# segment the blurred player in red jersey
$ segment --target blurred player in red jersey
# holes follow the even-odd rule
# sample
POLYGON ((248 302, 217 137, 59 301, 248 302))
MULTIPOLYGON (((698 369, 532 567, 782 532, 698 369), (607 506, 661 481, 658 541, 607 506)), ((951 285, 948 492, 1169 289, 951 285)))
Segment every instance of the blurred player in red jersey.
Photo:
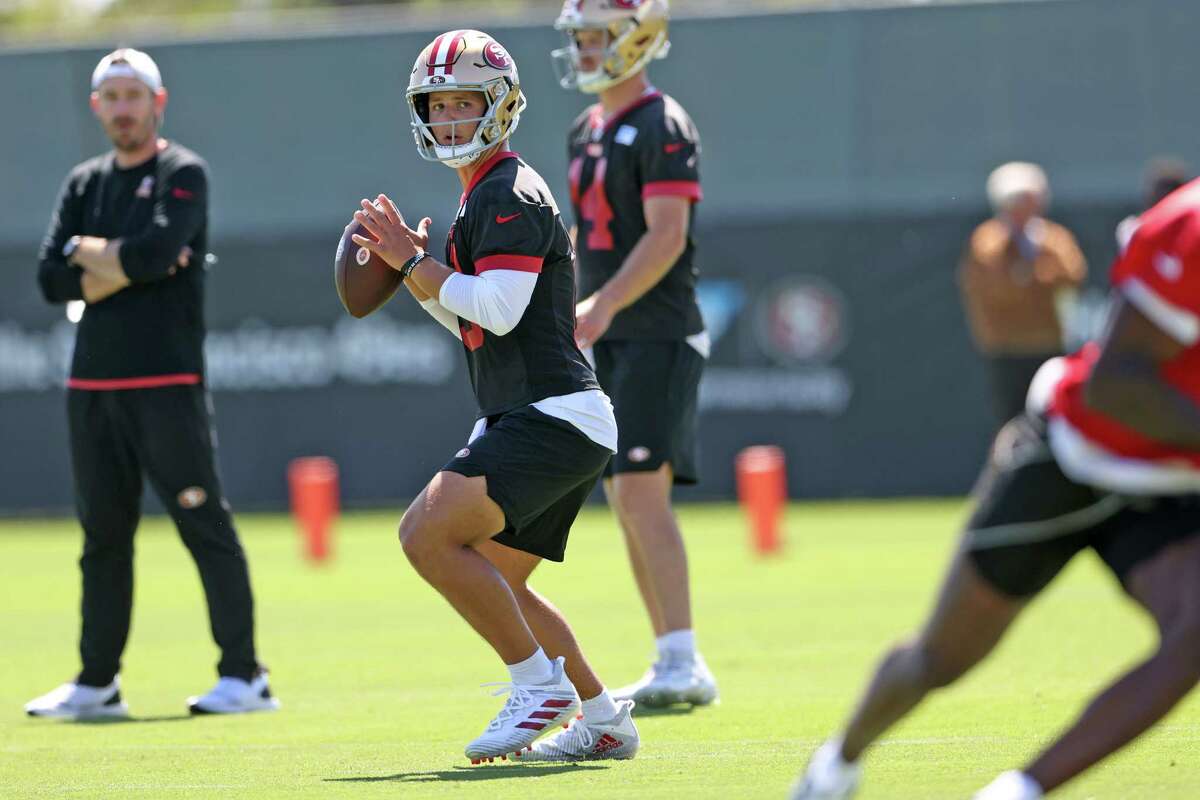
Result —
POLYGON ((701 199, 698 132, 683 107, 649 83, 645 66, 668 52, 666 0, 567 0, 554 26, 566 35, 567 46, 553 53, 562 86, 598 95, 599 100, 574 121, 568 136, 569 177, 576 227, 574 239, 580 288, 576 334, 580 347, 590 350, 602 388, 613 400, 619 436, 617 451, 605 472, 605 492, 624 532, 633 571, 656 637, 657 658, 641 680, 616 691, 615 696, 649 706, 712 704, 718 696, 715 680, 697 649, 693 629, 686 550, 671 504, 672 485, 697 483, 695 442, 698 388, 709 344, 695 294, 694 204, 701 199))
POLYGON ((860 759, 866 748, 934 689, 949 685, 988 655, 1023 608, 1080 551, 1091 547, 1115 574, 1127 594, 1153 617, 1160 633, 1158 649, 1094 699, 1078 720, 1022 770, 1004 773, 975 796, 979 800, 1029 800, 1042 797, 1139 736, 1170 711, 1200 681, 1200 181, 1192 181, 1144 213, 1112 272, 1112 311, 1104 336, 1073 355, 1048 361, 1033 380, 1026 411, 999 431, 975 493, 975 507, 934 611, 918 636, 888 653, 845 729, 816 752, 791 797, 812 800, 852 797, 858 783, 860 759))

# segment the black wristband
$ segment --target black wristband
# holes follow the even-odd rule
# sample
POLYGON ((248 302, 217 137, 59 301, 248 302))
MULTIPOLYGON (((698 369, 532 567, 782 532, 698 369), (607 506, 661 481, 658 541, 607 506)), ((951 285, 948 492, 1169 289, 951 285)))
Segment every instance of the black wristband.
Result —
POLYGON ((403 264, 399 271, 401 275, 402 279, 407 279, 415 268, 421 261, 430 256, 428 252, 421 251, 416 254, 403 264))

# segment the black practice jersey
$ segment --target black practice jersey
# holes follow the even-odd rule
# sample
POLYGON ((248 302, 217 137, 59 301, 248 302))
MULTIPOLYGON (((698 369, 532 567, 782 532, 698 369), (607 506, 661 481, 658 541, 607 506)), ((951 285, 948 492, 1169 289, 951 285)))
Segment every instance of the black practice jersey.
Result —
POLYGON ((111 152, 75 166, 65 181, 39 255, 39 283, 48 302, 82 300, 81 269, 67 263, 62 254, 63 246, 74 234, 122 240, 118 258, 132 285, 87 307, 78 326, 71 371, 73 381, 98 381, 185 375, 197 379, 203 372, 203 295, 207 238, 207 164, 191 151, 172 142, 147 162, 129 169, 118 168, 111 152), (192 248, 191 266, 170 274, 184 245, 192 248))
MULTIPOLYGON (((575 122, 570 131, 568 151, 571 199, 577 226, 576 243, 582 299, 600 289, 620 267, 647 230, 643 202, 648 197, 669 195, 701 200, 698 167, 700 141, 693 122, 681 106, 671 98, 653 90, 622 111, 605 120, 600 105, 591 106, 575 122)), ((696 274, 692 233, 694 210, 689 215, 687 247, 667 274, 637 301, 616 315, 604 339, 681 339, 704 330, 695 294, 696 274)))
POLYGON ((575 282, 571 244, 554 199, 543 179, 514 153, 501 151, 484 164, 461 199, 460 210, 447 238, 446 261, 452 268, 466 275, 478 275, 494 268, 538 273, 531 300, 514 330, 500 337, 465 319, 459 318, 460 332, 481 417, 498 414, 551 397, 599 387, 594 374, 574 342, 575 282))

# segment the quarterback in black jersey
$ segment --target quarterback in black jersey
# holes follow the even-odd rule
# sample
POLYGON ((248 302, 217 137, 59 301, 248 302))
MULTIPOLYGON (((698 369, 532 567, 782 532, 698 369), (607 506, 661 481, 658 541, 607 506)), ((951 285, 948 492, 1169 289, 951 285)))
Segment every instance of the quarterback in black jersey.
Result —
POLYGON ((80 672, 76 679, 25 705, 30 716, 76 718, 125 716, 118 675, 130 627, 133 586, 133 542, 140 515, 144 476, 166 507, 201 573, 214 637, 222 651, 217 685, 207 694, 188 700, 192 713, 233 713, 277 708, 255 654, 253 601, 246 559, 216 472, 210 401, 204 382, 204 266, 189 263, 203 260, 207 244, 208 169, 199 155, 158 135, 167 95, 156 63, 145 52, 124 48, 103 57, 93 72, 91 105, 114 149, 75 167, 65 181, 39 256, 38 281, 47 302, 86 304, 78 326, 67 389, 68 418, 77 511, 84 534, 80 672))
POLYGON ((462 341, 479 407, 478 419, 467 445, 435 475, 406 512, 399 528, 404 551, 417 572, 439 591, 509 667, 511 682, 505 707, 465 751, 473 764, 514 755, 526 760, 631 759, 640 744, 629 701, 616 703, 589 666, 565 618, 527 583, 541 559, 563 561, 568 531, 617 445, 616 425, 610 404, 575 341, 573 252, 554 199, 542 178, 507 146, 525 105, 514 60, 496 40, 477 30, 452 30, 438 37, 419 54, 406 92, 419 154, 456 169, 464 189, 447 240, 443 264, 429 254, 428 217, 411 230, 387 195, 364 201, 354 217, 372 236, 355 235, 355 243, 376 253, 401 273, 412 297, 462 341), (583 716, 552 737, 536 741, 579 711, 583 716))
POLYGON ((666 0, 567 0, 554 26, 566 35, 566 46, 552 53, 563 87, 598 94, 600 100, 575 119, 568 136, 569 181, 576 226, 574 238, 580 284, 576 338, 582 348, 590 348, 600 385, 613 401, 619 432, 618 448, 606 472, 605 489, 623 529, 632 567, 656 636, 657 658, 642 679, 616 692, 643 705, 709 704, 718 698, 715 680, 695 647, 685 546, 671 506, 672 485, 696 483, 695 444, 698 387, 709 345, 695 295, 694 205, 702 198, 698 169, 700 142, 696 127, 681 105, 649 84, 646 65, 668 51, 666 0))

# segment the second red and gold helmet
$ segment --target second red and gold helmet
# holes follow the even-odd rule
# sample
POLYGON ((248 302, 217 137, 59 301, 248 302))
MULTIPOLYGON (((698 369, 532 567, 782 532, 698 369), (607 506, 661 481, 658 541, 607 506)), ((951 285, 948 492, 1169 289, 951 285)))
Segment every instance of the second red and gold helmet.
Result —
POLYGON ((566 0, 554 27, 566 35, 566 46, 551 52, 561 87, 595 94, 624 81, 645 67, 651 60, 665 57, 669 49, 668 30, 668 0, 566 0), (577 33, 586 30, 602 30, 607 34, 602 47, 592 50, 581 50, 577 33))

